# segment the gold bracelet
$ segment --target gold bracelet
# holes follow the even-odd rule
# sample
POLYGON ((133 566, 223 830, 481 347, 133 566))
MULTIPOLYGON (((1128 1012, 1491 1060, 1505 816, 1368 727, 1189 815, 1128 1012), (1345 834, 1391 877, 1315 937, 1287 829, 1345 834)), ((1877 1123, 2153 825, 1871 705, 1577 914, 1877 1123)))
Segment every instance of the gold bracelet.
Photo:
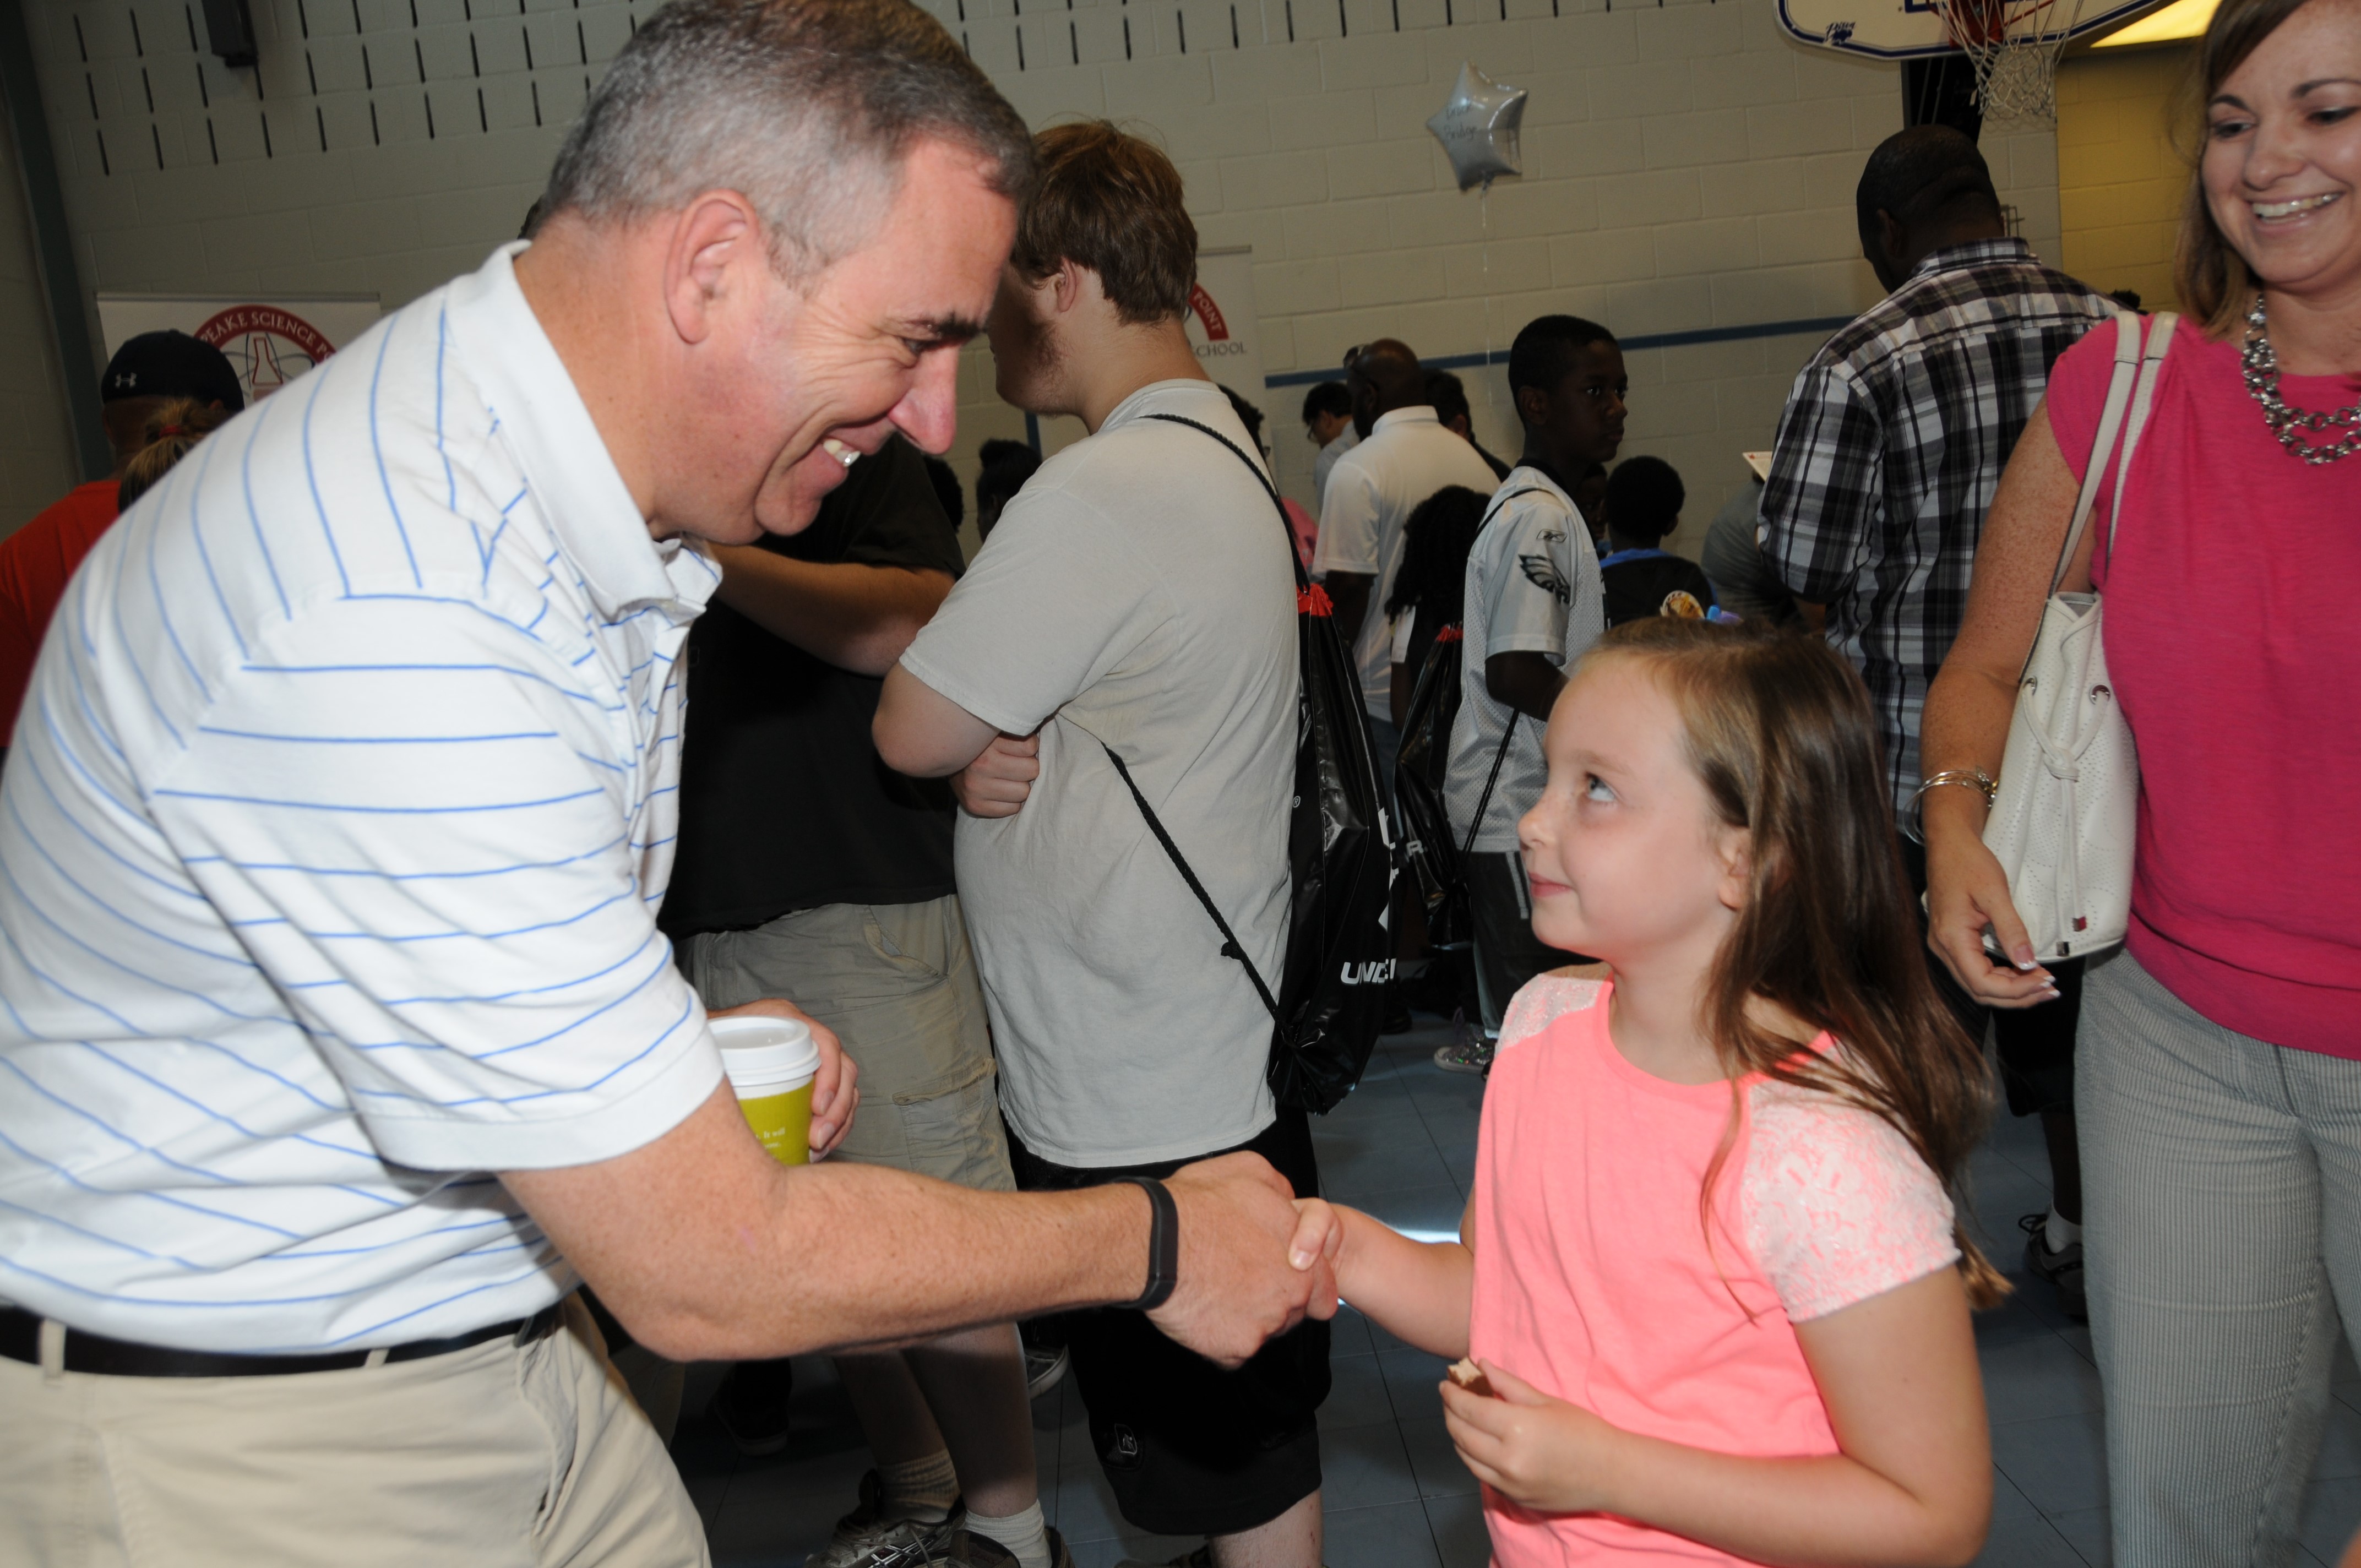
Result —
POLYGON ((1997 781, 1979 768, 1971 770, 1944 770, 1924 780, 1912 797, 1914 806, 1930 789, 1949 784, 1977 788, 1989 806, 1997 795, 1997 781))
POLYGON ((1945 770, 1925 779, 1913 795, 1907 807, 1908 820, 1902 824, 1902 830, 1915 842, 1924 845, 1921 801, 1928 790, 1944 785, 1958 785, 1978 789, 1989 809, 1997 794, 1997 781, 1979 768, 1971 770, 1945 770))

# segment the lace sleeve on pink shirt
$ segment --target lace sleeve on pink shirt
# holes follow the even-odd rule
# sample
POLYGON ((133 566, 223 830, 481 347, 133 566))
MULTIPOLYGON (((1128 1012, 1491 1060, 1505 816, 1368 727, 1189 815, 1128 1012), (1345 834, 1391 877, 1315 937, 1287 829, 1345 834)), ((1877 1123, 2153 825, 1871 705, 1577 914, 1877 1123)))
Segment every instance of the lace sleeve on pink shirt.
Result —
POLYGON ((1751 1139, 1740 1189, 1746 1239, 1793 1322, 1821 1317, 1950 1266, 1958 1259, 1952 1205, 1942 1186, 1901 1135, 1877 1115, 1821 1093, 1768 1081, 1751 1091, 1751 1139))
POLYGON ((1545 973, 1527 982, 1515 992, 1504 1013, 1497 1049, 1506 1049, 1544 1029, 1562 1016, 1586 1010, 1596 1003, 1603 985, 1597 980, 1565 978, 1545 973))

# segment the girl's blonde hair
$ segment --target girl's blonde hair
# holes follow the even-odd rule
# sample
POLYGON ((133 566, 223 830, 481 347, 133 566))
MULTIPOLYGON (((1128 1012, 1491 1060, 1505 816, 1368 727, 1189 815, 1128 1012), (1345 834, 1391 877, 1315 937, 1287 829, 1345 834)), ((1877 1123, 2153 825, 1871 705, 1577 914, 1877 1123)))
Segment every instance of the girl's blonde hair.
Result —
POLYGON ((2178 115, 2183 126, 2183 151, 2192 169, 2176 244, 2174 284, 2186 314, 2202 323, 2209 336, 2219 341, 2238 329, 2259 285, 2213 219, 2204 191, 2202 168, 2208 120, 2207 106, 2225 81, 2265 38, 2310 0, 2221 0, 2202 39, 2178 115))
MULTIPOLYGON (((1819 641, 1763 628, 1652 616, 1609 630, 1583 661, 1631 660, 1655 676, 1681 716, 1686 752, 1722 822, 1749 835, 1750 893, 1717 957, 1702 1004, 1703 1023, 1733 1084, 1747 1073, 1827 1093, 1877 1114, 1899 1132, 1954 1196, 1955 1212, 1965 1212, 1960 1177, 1991 1112, 1991 1083, 1981 1050, 1935 991, 1900 857, 1869 696, 1855 670, 1819 641), (1760 996, 1841 1043, 1837 1052, 1807 1052, 1754 1021, 1749 1004, 1760 996)), ((1972 1304, 1994 1306, 2009 1288, 1960 1225, 1960 1272, 1972 1304)), ((1710 1234, 1710 1196, 1738 1134, 1735 1098, 1731 1124, 1699 1199, 1710 1234)))
POLYGON ((193 399, 177 399, 161 404, 143 425, 141 448, 127 462, 118 492, 118 510, 126 510, 159 482, 197 443, 233 416, 227 411, 193 399))

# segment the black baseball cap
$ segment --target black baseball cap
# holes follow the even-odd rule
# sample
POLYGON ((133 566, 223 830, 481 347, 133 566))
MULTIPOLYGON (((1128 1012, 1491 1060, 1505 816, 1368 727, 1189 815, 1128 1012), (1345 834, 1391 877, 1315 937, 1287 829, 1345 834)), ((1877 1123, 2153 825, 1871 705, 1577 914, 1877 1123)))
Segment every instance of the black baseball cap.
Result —
POLYGON ((146 396, 187 397, 209 403, 218 401, 232 414, 243 411, 246 400, 235 369, 219 348, 178 330, 160 330, 139 334, 124 343, 108 363, 102 386, 102 401, 146 396))

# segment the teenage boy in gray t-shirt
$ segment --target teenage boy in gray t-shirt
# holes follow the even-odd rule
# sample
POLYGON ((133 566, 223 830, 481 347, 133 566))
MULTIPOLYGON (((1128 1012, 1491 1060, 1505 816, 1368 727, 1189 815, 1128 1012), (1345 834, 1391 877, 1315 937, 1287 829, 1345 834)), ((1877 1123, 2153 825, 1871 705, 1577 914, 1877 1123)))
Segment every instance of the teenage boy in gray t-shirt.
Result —
MULTIPOLYGON (((1108 751, 1118 755, 1264 976, 1280 970, 1290 894, 1287 846, 1299 696, 1291 541, 1244 427, 1198 365, 1182 328, 1194 273, 1195 240, 1176 170, 1159 150, 1101 122, 1059 126, 1035 138, 1039 172, 989 325, 1001 395, 1029 412, 1080 416, 1090 437, 1055 455, 1007 505, 991 541, 888 677, 874 728, 881 755, 903 773, 961 775, 955 865, 994 1034, 1018 1186, 1055 1190, 1162 1172, 1191 1157, 1243 1147, 1263 1155, 1302 1197, 1317 1190, 1306 1117, 1275 1107, 1265 1080, 1273 1026, 1249 980, 1151 832, 1108 751)), ((1080 1313, 1069 1343, 1102 1461, 1126 1519, 1148 1532, 1212 1537, 1215 1561, 1318 1568, 1321 1541, 1316 1409, 1328 1387, 1325 1322, 1307 1322, 1233 1373, 1182 1350, 1131 1312, 1080 1313)))

